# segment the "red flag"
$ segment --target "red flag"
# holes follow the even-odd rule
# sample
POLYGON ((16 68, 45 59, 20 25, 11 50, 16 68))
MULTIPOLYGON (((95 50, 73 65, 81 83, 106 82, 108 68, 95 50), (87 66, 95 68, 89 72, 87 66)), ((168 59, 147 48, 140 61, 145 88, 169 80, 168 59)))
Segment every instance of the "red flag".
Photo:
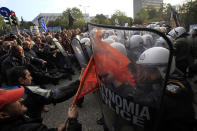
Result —
POLYGON ((99 89, 98 86, 98 82, 95 70, 95 66, 93 58, 93 56, 92 56, 88 64, 88 65, 85 69, 82 75, 80 84, 78 89, 77 94, 76 94, 72 104, 75 105, 78 99, 83 97, 83 96, 87 94, 95 91, 99 89))
POLYGON ((117 80, 123 83, 128 83, 134 87, 135 88, 136 88, 136 84, 134 78, 134 77, 129 70, 128 67, 130 63, 129 59, 117 50, 102 40, 102 35, 100 30, 98 30, 94 40, 95 44, 93 48, 94 48, 94 57, 96 68, 96 70, 99 76, 100 75, 105 74, 110 72, 113 73, 113 74, 116 79, 117 80))

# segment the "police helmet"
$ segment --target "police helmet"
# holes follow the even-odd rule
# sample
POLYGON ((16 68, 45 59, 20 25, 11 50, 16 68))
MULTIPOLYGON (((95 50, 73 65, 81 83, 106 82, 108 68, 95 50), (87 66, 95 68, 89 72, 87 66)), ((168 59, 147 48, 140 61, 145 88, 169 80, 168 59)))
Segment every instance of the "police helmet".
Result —
POLYGON ((183 34, 187 32, 186 31, 185 28, 181 27, 177 27, 173 29, 167 34, 169 35, 175 39, 178 37, 179 37, 183 34))
POLYGON ((124 55, 127 56, 127 54, 126 49, 124 45, 118 42, 115 42, 111 44, 111 46, 120 52, 124 55))
POLYGON ((131 37, 127 43, 126 41, 126 46, 129 50, 130 49, 138 47, 143 47, 144 43, 144 42, 141 36, 139 35, 135 35, 131 36, 131 37))
POLYGON ((116 35, 112 35, 107 38, 112 39, 115 41, 118 42, 119 39, 118 38, 116 35))
POLYGON ((115 42, 115 40, 108 38, 104 39, 103 41, 109 44, 111 44, 115 42))
MULTIPOLYGON (((145 66, 156 67, 159 71, 163 79, 164 77, 165 76, 168 62, 170 53, 168 49, 161 47, 153 47, 151 48, 150 48, 144 51, 140 56, 137 62, 135 63, 145 66)), ((174 72, 176 66, 175 65, 175 59, 173 56, 173 58, 170 70, 170 74, 174 72)))
POLYGON ((164 41, 166 40, 162 38, 164 37, 161 37, 157 39, 154 46, 157 47, 161 47, 168 48, 168 45, 166 41, 164 41))
POLYGON ((82 32, 82 37, 85 37, 83 38, 88 37, 89 37, 89 33, 87 32, 83 33, 82 32))
POLYGON ((152 47, 154 42, 153 39, 152 35, 148 34, 146 34, 142 36, 142 40, 143 38, 145 48, 149 48, 152 47))
POLYGON ((87 45, 91 46, 90 45, 90 38, 82 38, 80 41, 80 43, 87 45))

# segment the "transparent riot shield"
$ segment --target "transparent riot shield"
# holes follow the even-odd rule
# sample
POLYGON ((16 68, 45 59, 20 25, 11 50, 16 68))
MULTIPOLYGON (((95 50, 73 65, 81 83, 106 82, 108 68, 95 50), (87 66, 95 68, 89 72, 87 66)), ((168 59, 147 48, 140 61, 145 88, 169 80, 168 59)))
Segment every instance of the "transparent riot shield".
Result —
POLYGON ((92 51, 90 46, 89 45, 85 45, 85 48, 88 55, 89 60, 90 59, 92 55, 92 51))
POLYGON ((144 28, 133 28, 110 26, 99 25, 88 23, 88 28, 90 35, 91 42, 96 71, 99 81, 100 89, 97 93, 98 98, 104 119, 105 124, 109 131, 152 131, 156 129, 159 124, 160 120, 162 116, 163 102, 163 97, 168 76, 173 57, 172 54, 172 46, 168 38, 163 34, 155 30, 144 28), (161 59, 157 61, 157 55, 150 56, 154 53, 155 43, 161 36, 163 38, 165 47, 156 47, 162 50, 169 50, 169 54, 164 63, 161 59), (146 35, 146 38, 142 38, 143 35, 146 35), (144 54, 145 51, 148 51, 148 53, 144 54))
POLYGON ((88 59, 87 59, 83 49, 80 42, 77 38, 74 38, 72 41, 71 45, 75 54, 76 57, 81 67, 81 68, 85 68, 86 67, 88 63, 88 59))
POLYGON ((69 67, 71 67, 71 64, 69 56, 62 46, 56 38, 53 38, 53 41, 54 43, 60 51, 64 57, 66 62, 66 65, 69 67))

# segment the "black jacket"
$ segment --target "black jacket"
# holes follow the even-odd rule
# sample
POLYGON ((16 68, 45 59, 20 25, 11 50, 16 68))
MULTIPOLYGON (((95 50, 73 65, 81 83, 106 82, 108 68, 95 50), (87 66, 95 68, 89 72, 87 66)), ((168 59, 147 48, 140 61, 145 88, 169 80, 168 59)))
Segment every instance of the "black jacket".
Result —
POLYGON ((191 51, 192 48, 189 42, 189 38, 188 40, 187 37, 181 37, 177 39, 174 44, 176 60, 176 67, 181 70, 184 74, 186 74, 186 70, 188 67, 188 66, 192 64, 193 60, 192 53, 191 54, 192 49, 191 51))
POLYGON ((162 123, 160 131, 165 131, 169 130, 178 131, 193 131, 196 124, 195 115, 193 107, 193 93, 191 88, 185 77, 177 73, 173 73, 169 78, 164 98, 164 107, 163 105, 164 114, 162 118, 162 123))
POLYGON ((2 76, 4 76, 6 80, 7 76, 7 74, 8 70, 12 68, 12 67, 19 66, 24 66, 29 69, 31 65, 31 60, 29 58, 25 57, 21 59, 18 58, 11 55, 9 55, 6 59, 5 58, 1 64, 1 68, 2 76))
POLYGON ((25 57, 29 57, 27 58, 32 59, 32 62, 36 64, 40 64, 44 61, 42 59, 38 58, 35 52, 31 49, 29 50, 24 50, 25 57))
MULTIPOLYGON (((58 131, 58 129, 56 128, 47 128, 47 126, 41 123, 43 122, 39 119, 32 119, 26 116, 20 116, 16 117, 7 119, 0 120, 0 131, 58 131)), ((67 130, 68 131, 81 131, 81 125, 82 124, 78 123, 77 119, 71 119, 68 121, 67 130)))
POLYGON ((33 63, 40 63, 40 66, 42 61, 43 60, 38 59, 40 60, 34 58, 30 58, 26 57, 20 58, 15 57, 15 56, 10 55, 5 59, 4 59, 1 65, 1 70, 3 77, 4 75, 6 79, 7 77, 7 73, 9 70, 10 69, 13 67, 18 66, 23 66, 27 68, 31 73, 34 78, 40 78, 41 81, 43 77, 43 79, 47 77, 44 76, 44 72, 32 64, 33 63))
POLYGON ((69 98, 73 97, 76 93, 80 82, 78 81, 76 81, 65 87, 56 88, 49 90, 51 89, 43 89, 38 86, 26 86, 25 89, 24 104, 27 106, 28 110, 27 115, 31 117, 32 118, 41 118, 41 112, 43 108, 44 105, 50 104, 54 104, 62 102, 69 99, 69 98))
POLYGON ((43 56, 47 57, 48 56, 52 56, 54 53, 54 49, 50 48, 51 47, 47 44, 45 43, 40 47, 39 48, 37 44, 35 44, 32 48, 32 50, 37 54, 39 58, 42 58, 43 56))

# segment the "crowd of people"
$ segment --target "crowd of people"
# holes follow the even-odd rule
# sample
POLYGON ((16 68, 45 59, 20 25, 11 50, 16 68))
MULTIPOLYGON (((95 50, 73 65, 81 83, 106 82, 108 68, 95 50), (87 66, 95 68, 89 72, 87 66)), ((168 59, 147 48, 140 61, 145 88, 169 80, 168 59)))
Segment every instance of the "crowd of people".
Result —
MULTIPOLYGON (((16 35, 12 34, 6 35, 0 37, 0 64, 1 69, 0 78, 2 86, 0 90, 0 131, 28 131, 32 130, 39 131, 80 131, 82 128, 77 119, 78 113, 75 105, 68 109, 68 117, 65 122, 57 128, 52 128, 48 129, 42 122, 41 112, 46 104, 54 104, 62 102, 74 96, 81 81, 77 80, 68 85, 60 88, 47 89, 44 84, 52 84, 56 85, 60 79, 67 79, 71 80, 74 73, 74 69, 81 69, 80 65, 71 46, 73 37, 78 39, 82 46, 86 51, 86 55, 90 57, 93 50, 95 61, 96 65, 98 78, 116 93, 125 98, 140 104, 152 107, 158 106, 161 98, 161 87, 165 79, 165 75, 167 71, 168 59, 170 55, 169 47, 165 39, 151 32, 139 31, 129 31, 105 29, 101 30, 101 37, 96 38, 100 29, 93 29, 88 32, 82 34, 79 29, 76 30, 67 30, 50 33, 50 32, 39 35, 34 35, 25 33, 16 35), (105 60, 109 57, 112 63, 114 58, 110 58, 111 54, 105 54, 107 50, 99 49, 98 41, 115 49, 122 54, 121 58, 127 58, 130 64, 125 67, 129 70, 128 76, 134 80, 127 82, 116 76, 118 72, 112 69, 123 69, 123 63, 117 63, 117 67, 103 64, 104 59, 98 59, 103 55, 107 55, 105 60), (54 42, 53 38, 56 38, 66 52, 67 57, 64 56, 61 51, 54 42), (108 70, 104 69, 108 66, 108 70)), ((184 27, 177 27, 172 29, 170 26, 162 25, 164 26, 153 28, 165 34, 173 44, 174 52, 171 66, 169 79, 165 90, 166 92, 163 98, 164 107, 164 115, 162 121, 162 125, 158 128, 161 130, 171 130, 192 131, 196 128, 195 111, 193 107, 193 98, 195 94, 190 85, 187 79, 196 75, 196 62, 197 56, 196 52, 197 46, 197 29, 195 28, 188 33, 184 27)), ((104 125, 106 131, 107 130, 106 120, 110 120, 102 112, 102 117, 97 123, 104 125)), ((124 124, 120 124, 117 130, 122 131, 124 124)), ((139 129, 134 127, 135 130, 139 129)), ((124 76, 128 74, 120 75, 124 76)))
MULTIPOLYGON (((33 80, 35 84, 46 84, 50 82, 54 84, 58 84, 58 80, 62 78, 67 78, 71 80, 72 78, 72 74, 74 74, 74 70, 69 66, 69 62, 75 63, 76 61, 74 57, 73 58, 73 53, 71 45, 71 41, 72 37, 73 37, 79 33, 79 31, 77 30, 69 30, 62 32, 59 31, 54 33, 47 33, 40 35, 34 35, 25 33, 23 34, 18 35, 10 34, 2 36, 1 35, 0 42, 0 50, 1 76, 1 83, 6 82, 8 85, 8 79, 7 81, 6 75, 8 70, 15 66, 24 66, 28 68, 32 75, 34 79, 35 80, 33 80), (70 57, 66 58, 64 57, 61 52, 53 42, 53 38, 56 38, 65 50, 67 54, 70 57)), ((78 66, 78 64, 74 65, 78 66)))
POLYGON ((77 113, 76 106, 69 108, 68 114, 68 118, 66 122, 58 127, 59 128, 48 129, 45 125, 41 124, 42 120, 41 113, 45 109, 45 105, 59 103, 64 101, 72 97, 76 94, 79 84, 79 80, 74 81, 70 85, 61 87, 59 88, 47 89, 46 84, 52 84, 57 85, 60 79, 67 79, 72 80, 72 75, 74 75, 77 68, 77 72, 80 68, 80 67, 74 55, 71 45, 71 39, 80 33, 80 30, 71 30, 61 31, 50 33, 41 33, 41 35, 24 33, 25 34, 16 34, 18 35, 10 34, 1 36, 0 41, 0 57, 1 61, 0 63, 1 71, 0 76, 1 90, 0 103, 1 117, 0 123, 1 127, 0 130, 5 131, 10 130, 38 130, 42 131, 46 130, 55 130, 59 131, 70 130, 76 131, 81 130, 81 124, 78 123, 77 119, 77 113), (65 51, 67 56, 66 57, 62 54, 60 49, 56 46, 54 42, 53 38, 56 38, 65 51))

